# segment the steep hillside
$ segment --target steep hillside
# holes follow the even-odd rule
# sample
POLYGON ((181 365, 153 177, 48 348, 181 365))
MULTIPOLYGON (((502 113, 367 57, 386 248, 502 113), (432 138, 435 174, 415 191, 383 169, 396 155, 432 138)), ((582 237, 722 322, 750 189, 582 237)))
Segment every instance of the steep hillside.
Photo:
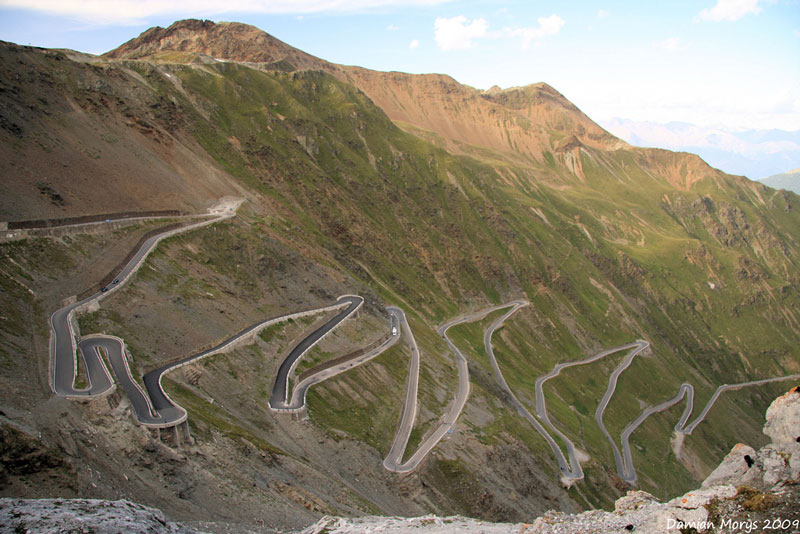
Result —
MULTIPOLYGON (((237 25, 184 22, 123 46, 125 58, 96 58, 4 44, 0 57, 7 90, 0 93, 3 115, 4 220, 148 209, 199 211, 222 194, 246 199, 235 218, 163 241, 132 280, 77 320, 81 335, 104 332, 125 338, 135 375, 211 346, 264 318, 324 306, 347 292, 365 296, 362 315, 318 344, 308 357, 315 362, 352 353, 379 340, 387 328, 386 305, 402 306, 421 351, 419 414, 409 441, 409 455, 434 428, 456 395, 455 357, 434 328, 452 317, 523 298, 531 303, 518 311, 491 338, 499 368, 521 405, 536 413, 536 382, 558 363, 581 359, 642 338, 651 345, 622 372, 602 419, 614 441, 643 410, 674 397, 684 383, 694 386, 694 419, 719 386, 800 373, 800 216, 797 196, 716 171, 692 155, 628 147, 607 135, 548 85, 481 94, 444 77, 383 74, 342 67, 295 70, 283 46, 237 25), (87 152, 46 184, 69 203, 40 190, 36 165, 60 170, 58 156, 80 146, 87 152), (458 140, 436 130, 467 124, 485 141, 458 140), (383 76, 386 104, 362 88, 383 76), (437 106, 447 110, 428 125, 414 122, 437 106), (413 101, 421 107, 395 123, 391 106, 399 113, 413 101), (215 61, 226 49, 249 61, 215 61), (262 43, 271 43, 260 64, 251 62, 262 43), (507 129, 495 115, 515 118, 507 129)), ((516 407, 498 379, 484 346, 483 334, 502 311, 449 331, 469 361, 470 395, 455 427, 415 472, 402 477, 382 466, 398 426, 412 352, 406 340, 368 363, 310 389, 307 420, 269 410, 269 390, 280 358, 322 318, 266 330, 251 343, 170 374, 164 381, 168 392, 187 409, 194 443, 180 445, 135 425, 122 395, 81 404, 53 397, 49 388, 48 317, 67 298, 98 284, 147 232, 174 220, 47 232, 41 237, 3 232, 0 343, 3 417, 62 454, 81 496, 133 498, 182 520, 228 518, 250 525, 303 526, 322 515, 458 513, 495 520, 526 521, 548 510, 610 505, 633 483, 620 479, 612 448, 594 416, 625 351, 562 372, 543 387, 550 421, 581 453, 585 476, 564 489, 553 449, 516 407)), ((737 440, 762 445, 761 413, 785 383, 725 392, 693 434, 672 432, 686 404, 677 404, 648 418, 630 437, 638 487, 667 498, 696 486, 737 440)), ((39 487, 18 476, 14 486, 36 496, 39 487)))
POLYGON ((692 161, 683 156, 678 163, 661 150, 634 148, 605 131, 553 88, 544 83, 506 89, 493 88, 488 91, 479 91, 440 74, 414 75, 398 72, 380 72, 362 68, 334 64, 306 54, 251 26, 237 23, 214 23, 210 21, 185 20, 176 22, 167 29, 154 28, 105 55, 111 58, 148 59, 159 62, 217 61, 224 60, 252 63, 255 68, 286 71, 305 70, 321 70, 360 89, 392 120, 406 130, 455 154, 468 154, 484 161, 504 164, 508 162, 536 170, 538 181, 564 181, 563 173, 551 172, 553 167, 570 170, 570 178, 584 179, 580 151, 583 147, 604 151, 625 150, 635 152, 640 165, 654 169, 657 176, 665 176, 674 185, 684 187, 715 172, 700 160, 692 161))
MULTIPOLYGON (((632 491, 615 502, 615 512, 590 511, 572 515, 552 510, 528 523, 490 523, 462 517, 440 517, 429 515, 410 518, 394 517, 371 517, 351 518, 327 516, 303 530, 301 534, 360 534, 366 532, 449 534, 459 533, 510 534, 532 529, 537 532, 568 532, 576 534, 633 530, 653 534, 677 529, 704 532, 738 533, 744 531, 786 531, 800 525, 800 512, 798 508, 800 469, 797 465, 797 424, 800 420, 800 388, 794 389, 774 401, 767 412, 767 422, 763 430, 770 438, 770 444, 757 451, 742 443, 738 443, 700 487, 663 504, 643 491, 632 491)), ((90 529, 101 532, 168 532, 193 533, 199 530, 168 522, 161 511, 128 502, 79 499, 46 499, 40 500, 0 499, 0 521, 16 530, 32 529, 46 531, 90 529)), ((211 527, 227 532, 253 532, 235 525, 203 523, 203 531, 211 527)))
POLYGON ((35 219, 137 210, 175 209, 193 211, 206 206, 210 200, 228 194, 241 193, 241 189, 201 151, 194 138, 187 136, 185 120, 170 96, 152 90, 137 72, 124 68, 109 69, 89 56, 53 51, 34 53, 4 42, 0 48, 0 90, 2 94, 0 162, 4 177, 0 185, 0 211, 4 220, 35 219))

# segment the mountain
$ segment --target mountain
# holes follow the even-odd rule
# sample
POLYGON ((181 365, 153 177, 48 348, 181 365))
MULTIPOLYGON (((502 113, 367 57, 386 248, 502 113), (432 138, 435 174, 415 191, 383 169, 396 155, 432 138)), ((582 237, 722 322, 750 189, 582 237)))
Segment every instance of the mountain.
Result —
POLYGON ((794 170, 766 177, 760 181, 772 188, 788 190, 800 194, 800 168, 794 170))
POLYGON ((600 123, 607 129, 635 146, 650 146, 696 153, 711 165, 732 174, 743 175, 753 179, 760 179, 800 163, 800 131, 764 130, 749 130, 741 131, 722 128, 709 128, 681 122, 659 123, 614 118, 600 123))
POLYGON ((463 85, 444 75, 410 75, 398 72, 383 73, 361 68, 333 64, 310 56, 251 26, 235 23, 216 23, 189 20, 178 22, 166 29, 154 28, 105 55, 111 58, 148 59, 169 62, 178 54, 189 52, 220 60, 268 64, 290 70, 320 69, 361 90, 395 122, 434 133, 450 151, 474 150, 463 144, 489 148, 518 159, 520 154, 541 163, 544 153, 570 150, 573 136, 578 142, 597 148, 620 146, 620 141, 601 129, 554 89, 543 83, 504 90, 479 91, 463 85))
MULTIPOLYGON (((0 47, 0 166, 2 170, 0 266, 0 393, 4 495, 127 499, 164 510, 172 520, 232 522, 251 530, 302 528, 325 515, 467 515, 493 521, 526 522, 552 508, 567 512, 606 506, 634 487, 668 499, 697 486, 738 440, 762 446, 761 414, 786 383, 752 382, 799 374, 800 224, 797 195, 714 170, 695 155, 634 147, 610 135, 548 85, 480 92, 444 76, 375 72, 314 59, 248 26, 183 20, 166 29, 155 28, 103 57, 3 43, 0 47), (76 317, 72 327, 82 338, 103 333, 123 338, 133 379, 219 344, 256 323, 331 306, 340 295, 362 295, 364 307, 319 341, 294 369, 294 376, 353 361, 392 336, 387 306, 404 309, 403 340, 364 364, 310 388, 306 410, 292 415, 271 410, 271 393, 279 365, 294 346, 332 318, 322 313, 274 323, 225 352, 182 366, 161 381, 168 395, 187 410, 188 426, 149 429, 136 424, 130 402, 120 387, 99 399, 78 401, 52 395, 49 322, 53 312, 103 288, 112 289, 76 317), (143 240, 233 198, 242 201, 235 216, 162 240, 130 280, 112 281, 143 240), (403 462, 439 431, 442 438, 414 471, 402 475, 383 468, 405 413, 415 414, 403 462), (628 469, 614 458, 623 434, 647 407, 662 406, 631 433, 628 469), (463 361, 437 332, 437 326, 482 310, 487 314, 447 330, 463 361), (470 374, 464 410, 449 428, 439 424, 461 397, 464 370, 470 374), (691 396, 696 427, 674 430, 691 396), (420 355, 417 405, 404 403, 420 355), (580 468, 558 466, 571 442, 580 468), (711 398, 717 399, 703 420, 696 419, 711 398), (487 329, 497 366, 484 348, 487 329), (555 365, 581 361, 553 376, 555 365), (723 383, 740 387, 716 396, 723 383), (513 315, 491 328, 516 302, 513 315), (412 352, 409 330, 420 349, 412 352)), ((85 365, 78 359, 78 383, 86 385, 85 365)))

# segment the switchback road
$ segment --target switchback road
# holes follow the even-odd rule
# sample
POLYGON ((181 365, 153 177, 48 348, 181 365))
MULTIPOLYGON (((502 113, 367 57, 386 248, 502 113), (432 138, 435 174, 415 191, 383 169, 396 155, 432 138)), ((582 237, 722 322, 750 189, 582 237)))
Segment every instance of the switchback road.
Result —
MULTIPOLYGON (((557 454, 557 458, 560 458, 559 464, 562 473, 567 479, 576 480, 583 478, 583 470, 576 454, 573 442, 562 432, 553 425, 549 418, 546 406, 546 402, 543 391, 544 384, 549 380, 559 375, 562 370, 573 366, 589 364, 610 355, 623 350, 636 349, 636 354, 649 345, 647 342, 641 341, 611 348, 584 359, 557 364, 551 372, 538 378, 535 383, 536 403, 537 416, 565 443, 569 458, 569 468, 565 467, 562 454, 557 454)), ((607 390, 607 398, 604 397, 605 406, 601 401, 603 411, 616 385, 616 379, 614 379, 614 388, 610 387, 610 394, 607 390)))
MULTIPOLYGON (((641 340, 609 349, 584 359, 557 364, 549 374, 537 378, 535 386, 537 418, 529 412, 506 383, 492 349, 491 336, 513 313, 530 302, 519 300, 454 318, 439 326, 437 330, 455 355, 458 374, 458 387, 451 405, 437 424, 426 435, 415 453, 404 463, 403 459, 417 415, 420 363, 420 352, 402 309, 389 307, 391 335, 376 347, 307 372, 289 397, 289 380, 298 362, 317 343, 343 321, 354 314, 363 303, 361 296, 344 295, 330 306, 279 316, 253 324, 212 348, 152 370, 144 375, 145 390, 132 378, 122 338, 94 333, 76 341, 73 323, 75 313, 89 308, 125 285, 160 241, 170 236, 190 231, 234 216, 240 201, 222 203, 205 216, 206 220, 167 230, 146 240, 118 274, 112 283, 93 295, 55 311, 50 318, 51 387, 56 395, 73 399, 92 398, 109 394, 116 386, 104 361, 105 356, 130 400, 133 411, 140 424, 153 427, 173 426, 186 420, 187 412, 171 400, 161 386, 162 377, 168 372, 211 355, 221 353, 250 338, 268 326, 294 318, 339 310, 336 315, 297 344, 278 368, 269 405, 275 411, 296 411, 304 408, 306 393, 311 386, 367 362, 397 343, 401 334, 406 336, 411 352, 405 399, 397 432, 383 464, 387 470, 403 473, 415 470, 436 445, 452 430, 466 403, 470 388, 467 358, 447 336, 448 329, 458 324, 478 320, 493 312, 508 307, 512 308, 487 328, 484 335, 484 345, 498 382, 519 414, 529 421, 550 445, 566 484, 582 479, 583 473, 573 442, 550 422, 543 390, 544 384, 567 367, 588 364, 621 350, 632 350, 610 375, 608 388, 595 413, 595 420, 611 445, 620 478, 634 484, 636 476, 629 444, 630 435, 652 414, 667 410, 687 398, 687 405, 674 430, 679 436, 689 435, 706 416, 721 394, 729 390, 800 378, 799 374, 719 386, 697 418, 688 424, 693 409, 694 387, 684 383, 675 397, 646 409, 622 431, 620 451, 603 423, 603 415, 616 389, 618 379, 637 355, 649 347, 649 342, 641 340), (75 385, 78 355, 83 360, 88 387, 78 389, 75 385), (569 461, 541 421, 563 441, 567 450, 569 461)), ((180 217, 185 219, 201 217, 193 215, 180 217)))
POLYGON ((303 355, 345 319, 355 312, 363 303, 363 298, 359 296, 342 296, 339 301, 348 304, 346 308, 313 332, 292 349, 288 356, 283 360, 278 369, 269 403, 270 408, 274 410, 292 409, 288 403, 289 377, 303 355))
POLYGON ((631 345, 622 346, 621 351, 629 348, 633 349, 626 356, 609 377, 608 387, 595 412, 595 421, 611 445, 619 476, 624 480, 631 482, 630 477, 630 472, 623 463, 618 447, 605 426, 603 416, 611 398, 616 390, 619 377, 631 364, 636 356, 649 347, 649 342, 643 340, 639 340, 631 345))
POLYGON ((307 392, 310 387, 335 376, 361 365, 383 353, 400 340, 400 336, 398 330, 399 318, 397 313, 390 310, 390 332, 397 332, 392 334, 382 343, 376 348, 365 353, 364 354, 331 367, 323 369, 317 372, 313 372, 298 382, 293 389, 292 394, 291 401, 287 407, 288 409, 297 410, 302 409, 305 405, 307 392))
POLYGON ((51 333, 50 352, 52 368, 51 387, 56 395, 72 398, 85 398, 109 393, 114 387, 109 374, 96 349, 102 347, 113 353, 116 342, 112 341, 106 343, 99 341, 92 342, 88 355, 83 355, 89 387, 85 389, 75 388, 75 382, 77 367, 77 346, 74 329, 72 324, 74 313, 100 301, 116 291, 126 283, 138 269, 150 253, 161 240, 176 234, 193 230, 235 216, 235 206, 227 206, 210 215, 209 219, 188 225, 159 234, 147 239, 115 278, 117 282, 82 300, 66 306, 53 313, 50 318, 51 333))
POLYGON ((651 415, 666 410, 679 403, 686 396, 687 404, 681 417, 674 428, 675 432, 680 435, 690 435, 699 423, 703 421, 722 393, 731 390, 736 390, 744 388, 782 381, 800 379, 800 374, 785 376, 751 381, 735 384, 726 384, 718 387, 701 412, 691 423, 686 424, 693 411, 694 387, 690 384, 685 383, 680 386, 678 394, 674 397, 655 406, 645 409, 637 418, 624 428, 621 434, 621 442, 623 447, 624 463, 621 467, 618 463, 618 471, 624 472, 626 481, 633 483, 637 480, 630 449, 629 442, 631 434, 651 415))
POLYGON ((438 327, 437 331, 455 355, 458 372, 458 388, 454 399, 448 410, 441 419, 422 441, 417 449, 405 463, 403 459, 418 410, 417 402, 420 360, 418 347, 402 310, 395 308, 389 308, 399 314, 402 330, 408 337, 411 350, 411 357, 407 382, 407 390, 400 423, 390 450, 382 464, 388 470, 400 473, 406 473, 415 470, 436 445, 452 430, 466 403, 470 392, 468 360, 446 335, 449 328, 462 323, 478 320, 495 311, 514 305, 516 306, 508 316, 520 306, 528 304, 521 301, 516 301, 511 303, 495 306, 449 320, 438 327))

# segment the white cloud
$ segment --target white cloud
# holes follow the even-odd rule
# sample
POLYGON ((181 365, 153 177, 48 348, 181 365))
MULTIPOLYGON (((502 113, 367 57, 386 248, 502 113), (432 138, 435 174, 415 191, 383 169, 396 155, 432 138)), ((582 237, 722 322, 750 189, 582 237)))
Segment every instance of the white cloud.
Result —
POLYGON ((703 20, 714 21, 716 22, 725 20, 730 21, 736 21, 748 14, 756 14, 760 13, 761 9, 758 5, 760 0, 717 0, 716 5, 709 9, 703 9, 699 14, 699 18, 703 20))
POLYGON ((471 47, 473 39, 486 36, 488 29, 488 24, 486 20, 482 18, 472 20, 470 23, 464 15, 460 15, 449 19, 440 17, 436 19, 434 25, 436 42, 441 50, 463 50, 471 47))
POLYGON ((483 18, 475 19, 471 21, 462 15, 448 19, 444 18, 437 18, 435 22, 435 38, 440 50, 461 50, 471 48, 473 40, 480 38, 499 39, 507 39, 522 38, 524 48, 533 40, 540 39, 559 33, 565 22, 560 16, 554 14, 548 17, 541 17, 537 19, 538 25, 526 27, 506 27, 501 30, 489 31, 489 23, 483 18))
POLYGON ((662 41, 655 43, 655 47, 663 50, 670 51, 675 51, 684 48, 677 37, 671 37, 662 41))
POLYGON ((565 22, 560 16, 554 14, 547 17, 541 17, 537 19, 538 26, 525 27, 519 28, 504 28, 503 33, 509 37, 522 37, 525 47, 533 40, 555 35, 559 33, 565 22))
POLYGON ((391 24, 389 25, 388 25, 386 29, 389 31, 398 31, 400 28, 398 26, 391 24))
POLYGON ((415 39, 409 43, 409 48, 414 49, 418 48, 420 43, 419 40, 415 39))
POLYGON ((149 17, 168 15, 174 15, 182 18, 217 15, 230 12, 243 13, 292 14, 322 12, 351 12, 380 7, 406 7, 438 5, 452 0, 349 0, 345 2, 341 0, 229 0, 222 2, 215 0, 0 0, 0 7, 23 9, 41 12, 52 15, 72 17, 95 24, 144 24, 149 17))
POLYGON ((604 9, 600 9, 597 14, 597 18, 602 19, 604 19, 608 17, 610 13, 606 10, 604 9))

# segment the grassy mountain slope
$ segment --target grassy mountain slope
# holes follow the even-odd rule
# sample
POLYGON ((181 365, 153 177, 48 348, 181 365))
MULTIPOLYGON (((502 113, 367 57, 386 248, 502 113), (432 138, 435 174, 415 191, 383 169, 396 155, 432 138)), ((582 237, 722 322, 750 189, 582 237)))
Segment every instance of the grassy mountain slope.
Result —
MULTIPOLYGON (((523 296, 532 301, 495 335, 495 351, 511 387, 533 412, 533 383, 556 364, 642 337, 652 342, 652 355, 640 357, 622 377, 604 421, 614 436, 647 405, 673 397, 682 381, 695 384, 699 410, 719 384, 800 372, 799 228, 798 197, 711 169, 695 156, 634 148, 614 141, 572 108, 546 85, 476 97, 468 109, 524 109, 532 132, 527 149, 514 140, 526 128, 518 122, 510 144, 468 143, 409 119, 401 130, 368 92, 320 70, 293 71, 271 54, 266 65, 213 61, 214 43, 205 40, 202 55, 184 47, 179 58, 160 48, 148 59, 73 61, 64 53, 5 46, 4 55, 59 75, 55 90, 34 78, 25 91, 52 95, 43 109, 66 109, 89 91, 62 81, 94 76, 109 81, 99 110, 41 114, 41 124, 21 133, 4 128, 2 146, 15 166, 22 164, 37 132, 78 115, 91 123, 98 145, 109 128, 142 150, 155 138, 176 139, 212 171, 190 175, 185 209, 210 201, 214 194, 238 192, 248 199, 235 220, 166 241, 134 281, 80 322, 83 334, 105 330, 128 340, 138 372, 208 345, 261 318, 321 305, 343 292, 360 292, 369 300, 363 317, 319 347, 321 353, 347 352, 380 336, 386 303, 404 306, 423 353, 420 418, 411 440, 417 442, 445 410, 456 382, 454 360, 432 327, 454 315, 523 296), (117 101, 137 108, 153 132, 145 139, 117 101), (556 106, 564 118, 542 110, 556 106)), ((199 453, 187 452, 172 472, 151 459, 148 469, 183 489, 180 499, 160 491, 171 513, 188 515, 212 502, 206 487, 223 489, 227 497, 206 512, 214 518, 236 510, 243 520, 256 517, 257 502, 294 510, 290 523, 300 524, 319 513, 389 513, 456 512, 496 519, 523 520, 544 509, 609 504, 625 486, 616 478, 610 449, 592 418, 618 357, 566 371, 546 387, 551 419, 589 455, 586 480, 568 491, 560 489, 548 445, 505 402, 490 371, 481 340, 486 321, 453 329, 470 358, 473 391, 456 433, 436 449, 419 474, 401 480, 379 467, 394 432, 405 383, 407 348, 399 346, 369 364, 311 390, 308 421, 293 421, 268 412, 262 392, 278 357, 304 325, 295 325, 195 368, 196 374, 175 374, 168 386, 189 410, 199 453), (236 474, 225 469, 239 460, 249 467, 236 474)), ((783 385, 725 395, 675 459, 668 441, 682 406, 648 420, 632 438, 641 487, 662 496, 689 489, 740 439, 759 443, 762 411, 783 385)), ((3 280, 19 320, 3 324, 4 382, 13 383, 20 352, 39 362, 38 380, 46 386, 46 316, 59 300, 47 293, 62 275, 51 263, 30 261, 37 249, 71 259, 57 269, 78 271, 98 247, 81 248, 74 241, 24 241, 3 245, 3 280)), ((112 163, 102 158, 78 164, 92 176, 113 176, 135 207, 171 207, 159 181, 144 192, 132 189, 133 177, 113 172, 112 163)), ((4 219, 33 212, 31 195, 21 186, 3 210, 4 219)), ((100 439, 109 455, 123 446, 140 465, 151 454, 123 440, 100 439)), ((96 431, 106 437, 133 423, 94 415, 96 431)), ((146 496, 148 471, 140 467, 131 494, 146 496)), ((38 410, 49 402, 44 385, 23 409, 38 410)), ((161 168, 174 168, 179 155, 158 153, 161 168)), ((439 101, 426 92, 418 97, 421 108, 439 101)), ((87 209, 75 202, 58 208, 67 214, 87 209)), ((8 167, 9 175, 24 185, 31 178, 8 167)), ((2 93, 4 107, 18 101, 12 92, 2 93)), ((479 110, 462 120, 486 120, 479 110)), ((97 466, 86 453, 74 460, 97 466)), ((414 91, 435 78, 414 80, 414 91)), ((24 69, 7 59, 4 70, 24 69)), ((85 409, 69 405, 80 420, 85 409)), ((20 402, 5 395, 4 406, 20 402)))

